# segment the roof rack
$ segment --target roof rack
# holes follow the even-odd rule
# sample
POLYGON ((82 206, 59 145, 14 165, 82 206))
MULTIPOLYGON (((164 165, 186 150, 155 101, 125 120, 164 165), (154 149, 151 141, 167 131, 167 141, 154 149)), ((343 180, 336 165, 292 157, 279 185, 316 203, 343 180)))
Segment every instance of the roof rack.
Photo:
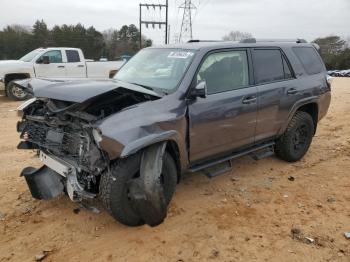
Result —
POLYGON ((205 40, 193 39, 186 42, 188 43, 192 43, 205 42, 225 42, 221 40, 205 40))
POLYGON ((302 43, 306 43, 308 42, 304 39, 260 39, 252 38, 248 38, 240 41, 240 43, 250 43, 267 42, 287 42, 302 43))

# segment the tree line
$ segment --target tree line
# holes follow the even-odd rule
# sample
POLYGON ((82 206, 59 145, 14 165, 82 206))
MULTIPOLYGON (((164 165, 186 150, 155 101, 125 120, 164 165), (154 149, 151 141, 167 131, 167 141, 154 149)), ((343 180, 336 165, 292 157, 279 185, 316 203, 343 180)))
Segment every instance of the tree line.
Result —
MULTIPOLYGON (((328 37, 318 38, 311 42, 316 44, 320 47, 319 52, 328 70, 345 70, 350 69, 350 41, 342 38, 338 36, 326 36, 328 37)), ((224 36, 222 40, 229 41, 239 41, 243 39, 249 38, 253 38, 253 35, 247 32, 236 31, 232 31, 224 36)))
MULTIPOLYGON (((98 60, 102 57, 111 60, 117 59, 122 55, 134 55, 139 49, 139 29, 134 25, 125 25, 118 29, 112 29, 102 32, 97 31, 93 26, 86 28, 81 24, 73 25, 56 25, 51 30, 43 20, 35 22, 32 28, 19 25, 11 25, 4 28, 0 32, 0 59, 17 59, 29 52, 40 47, 74 47, 82 49, 86 58, 98 60)), ((143 35, 142 40, 142 46, 152 46, 152 40, 146 39, 143 35)))

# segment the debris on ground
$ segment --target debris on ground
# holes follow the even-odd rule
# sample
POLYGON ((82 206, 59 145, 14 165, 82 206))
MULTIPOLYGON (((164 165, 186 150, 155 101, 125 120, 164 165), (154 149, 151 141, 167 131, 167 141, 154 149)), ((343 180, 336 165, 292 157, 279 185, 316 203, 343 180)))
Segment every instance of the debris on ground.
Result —
POLYGON ((4 221, 5 219, 6 214, 5 214, 1 212, 0 213, 0 221, 4 221))
POLYGON ((288 179, 288 180, 293 182, 294 180, 295 182, 295 178, 293 176, 289 176, 288 179))
POLYGON ((327 197, 327 202, 332 203, 336 202, 336 199, 333 197, 327 197))
POLYGON ((90 211, 95 214, 99 214, 100 212, 101 211, 97 208, 93 206, 89 205, 86 203, 82 202, 80 205, 81 207, 86 209, 90 211))
POLYGON ((347 239, 350 239, 350 232, 345 232, 344 235, 347 239))
POLYGON ((291 235, 292 239, 296 240, 303 243, 309 244, 313 244, 315 243, 315 239, 308 236, 305 236, 303 232, 298 228, 292 228, 291 231, 291 235))
POLYGON ((79 209, 81 208, 76 208, 74 209, 73 210, 74 214, 79 214, 81 210, 79 209))
POLYGON ((309 243, 313 243, 316 241, 314 239, 309 237, 305 237, 305 238, 309 243))
POLYGON ((46 250, 44 250, 39 253, 40 254, 35 255, 35 261, 42 261, 47 257, 50 252, 52 252, 52 250, 48 249, 46 250))
POLYGON ((220 253, 219 250, 215 249, 214 248, 211 252, 211 254, 210 258, 212 258, 213 259, 218 257, 220 253))

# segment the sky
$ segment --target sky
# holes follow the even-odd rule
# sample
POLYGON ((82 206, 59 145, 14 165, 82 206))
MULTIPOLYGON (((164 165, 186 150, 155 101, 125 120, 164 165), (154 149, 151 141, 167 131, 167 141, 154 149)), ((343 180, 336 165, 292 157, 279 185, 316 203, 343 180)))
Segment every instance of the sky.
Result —
MULTIPOLYGON (((303 38, 310 41, 320 36, 339 35, 345 38, 350 38, 350 0, 192 0, 198 9, 192 11, 193 25, 193 39, 219 40, 232 29, 251 33, 255 38, 303 38)), ((92 26, 101 31, 113 28, 119 28, 125 24, 134 24, 138 26, 139 16, 139 3, 164 3, 165 0, 49 0, 0 0, 1 9, 0 28, 7 25, 16 24, 32 26, 37 19, 43 19, 50 28, 55 25, 81 23, 86 26, 92 26)), ((184 0, 169 0, 170 43, 180 32, 183 11, 178 8, 184 0)), ((164 42, 164 30, 143 27, 143 33, 152 39, 156 45, 164 42)), ((158 12, 144 10, 143 20, 164 19, 164 15, 158 12)))

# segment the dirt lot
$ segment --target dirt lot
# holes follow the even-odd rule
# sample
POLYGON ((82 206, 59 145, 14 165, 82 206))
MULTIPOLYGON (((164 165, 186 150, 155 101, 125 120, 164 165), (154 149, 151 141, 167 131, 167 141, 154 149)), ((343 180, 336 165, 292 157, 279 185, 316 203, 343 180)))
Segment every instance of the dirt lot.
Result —
POLYGON ((220 261, 350 261, 350 241, 344 237, 344 232, 350 231, 350 79, 336 79, 333 86, 333 100, 329 114, 321 123, 309 153, 303 160, 295 164, 288 164, 273 157, 256 162, 248 157, 234 161, 234 171, 211 180, 200 174, 188 175, 180 184, 170 208, 169 215, 165 223, 156 228, 145 227, 129 228, 116 223, 104 210, 99 215, 83 209, 77 214, 73 211, 78 205, 69 201, 66 197, 47 202, 32 199, 24 180, 18 176, 23 168, 30 165, 40 166, 34 152, 15 150, 19 139, 14 127, 17 120, 16 112, 12 111, 19 103, 11 102, 4 97, 0 97, 0 164, 0 261, 33 261, 35 256, 43 251, 48 251, 45 261, 220 261))

